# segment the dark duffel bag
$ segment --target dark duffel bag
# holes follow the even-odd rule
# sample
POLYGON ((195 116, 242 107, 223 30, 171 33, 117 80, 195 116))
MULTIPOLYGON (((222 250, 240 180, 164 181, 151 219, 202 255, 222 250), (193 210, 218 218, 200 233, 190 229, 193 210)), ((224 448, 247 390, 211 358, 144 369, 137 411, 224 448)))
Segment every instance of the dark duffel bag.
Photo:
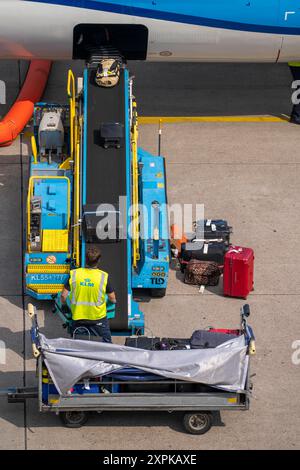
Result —
POLYGON ((220 274, 220 269, 217 263, 209 261, 200 261, 192 259, 188 263, 184 272, 184 282, 187 284, 202 286, 200 285, 209 286, 214 286, 218 285, 220 274))
POLYGON ((228 246, 223 242, 214 242, 206 243, 200 242, 194 241, 196 242, 189 242, 181 244, 181 253, 180 257, 183 261, 187 262, 193 259, 204 261, 213 261, 220 265, 224 265, 224 258, 225 254, 228 250, 228 246))
POLYGON ((193 332, 190 341, 192 349, 201 349, 214 348, 232 339, 236 339, 238 337, 235 335, 213 332, 206 330, 197 330, 193 332))
POLYGON ((150 337, 138 336, 136 337, 127 337, 125 341, 125 346, 139 349, 152 350, 159 349, 155 346, 160 342, 160 337, 150 337))

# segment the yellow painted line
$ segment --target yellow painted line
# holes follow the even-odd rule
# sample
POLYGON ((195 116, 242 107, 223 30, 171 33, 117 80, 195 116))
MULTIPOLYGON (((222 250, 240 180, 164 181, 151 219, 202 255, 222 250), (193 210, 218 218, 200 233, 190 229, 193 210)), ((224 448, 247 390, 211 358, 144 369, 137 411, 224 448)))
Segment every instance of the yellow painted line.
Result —
POLYGON ((184 123, 219 122, 287 122, 289 117, 282 116, 278 117, 274 116, 199 116, 171 117, 155 117, 139 116, 139 124, 159 124, 159 122, 167 124, 176 123, 184 123))

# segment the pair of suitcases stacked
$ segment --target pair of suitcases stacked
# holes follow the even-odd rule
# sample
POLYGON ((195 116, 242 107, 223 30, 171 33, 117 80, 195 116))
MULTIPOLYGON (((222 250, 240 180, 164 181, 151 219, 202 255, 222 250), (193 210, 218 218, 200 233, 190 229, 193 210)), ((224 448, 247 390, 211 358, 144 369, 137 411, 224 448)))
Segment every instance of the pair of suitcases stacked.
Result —
POLYGON ((230 237, 233 229, 228 224, 226 220, 207 220, 197 221, 194 225, 194 232, 183 237, 178 256, 181 270, 184 274, 184 279, 187 284, 193 284, 203 286, 214 286, 218 284, 220 275, 223 273, 223 294, 226 296, 237 297, 246 299, 249 293, 253 290, 254 284, 254 254, 253 249, 230 244, 230 237))
POLYGON ((130 347, 147 350, 175 350, 198 349, 207 349, 214 348, 232 339, 234 339, 241 334, 241 330, 237 329, 217 329, 211 327, 205 330, 195 330, 190 338, 164 338, 140 336, 130 337, 126 338, 125 346, 130 347))

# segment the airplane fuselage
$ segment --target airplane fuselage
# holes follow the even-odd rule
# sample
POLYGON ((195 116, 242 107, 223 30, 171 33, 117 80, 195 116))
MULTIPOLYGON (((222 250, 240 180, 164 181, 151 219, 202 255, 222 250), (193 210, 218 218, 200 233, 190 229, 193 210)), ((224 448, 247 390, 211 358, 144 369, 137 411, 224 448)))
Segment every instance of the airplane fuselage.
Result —
POLYGON ((290 60, 300 60, 300 4, 295 0, 114 0, 108 1, 86 0, 0 0, 0 59, 9 58, 27 59, 38 58, 58 60, 72 59, 73 55, 73 46, 74 28, 79 24, 96 24, 143 25, 148 29, 147 60, 156 61, 189 61, 286 62, 290 60))

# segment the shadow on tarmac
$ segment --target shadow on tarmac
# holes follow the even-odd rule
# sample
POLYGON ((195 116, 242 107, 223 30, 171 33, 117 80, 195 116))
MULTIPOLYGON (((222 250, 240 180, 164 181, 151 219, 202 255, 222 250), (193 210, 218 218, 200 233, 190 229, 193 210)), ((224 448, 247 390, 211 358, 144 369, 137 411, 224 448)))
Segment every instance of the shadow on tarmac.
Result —
MULTIPOLYGON (((92 412, 88 412, 89 418, 85 426, 90 428, 95 427, 101 428, 110 427, 147 427, 151 428, 160 427, 168 427, 173 430, 180 433, 186 433, 182 424, 183 412, 160 412, 146 411, 134 412, 121 411, 115 412, 108 411, 100 413, 92 412)), ((50 428, 62 425, 58 417, 53 412, 45 413, 39 413, 37 399, 30 398, 26 402, 27 406, 28 424, 28 428, 50 428)), ((1 418, 9 422, 17 427, 23 427, 19 419, 23 412, 24 408, 23 403, 13 404, 8 404, 4 402, 8 399, 4 396, 0 396, 0 402, 4 403, 7 410, 11 407, 15 407, 15 410, 19 409, 19 413, 10 413, 1 418)), ((22 383, 23 377, 23 373, 19 372, 8 372, 6 373, 0 373, 0 381, 5 374, 5 383, 8 384, 6 388, 22 383)), ((213 426, 218 427, 224 427, 225 425, 222 421, 220 411, 212 412, 213 420, 213 426)), ((33 387, 37 384, 34 370, 27 373, 27 387, 33 387)))

